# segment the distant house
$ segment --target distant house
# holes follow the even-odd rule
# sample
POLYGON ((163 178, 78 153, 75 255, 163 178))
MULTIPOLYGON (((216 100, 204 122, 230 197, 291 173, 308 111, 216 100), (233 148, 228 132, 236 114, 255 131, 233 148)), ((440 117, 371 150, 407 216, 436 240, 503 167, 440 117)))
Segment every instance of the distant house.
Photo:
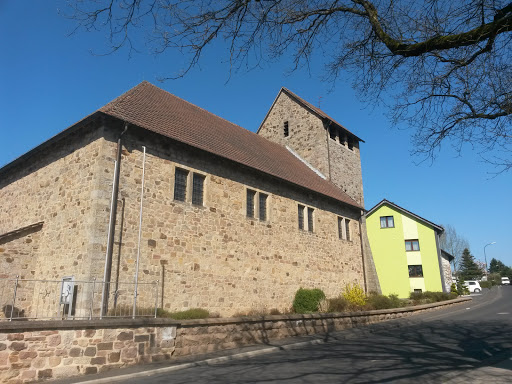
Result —
POLYGON ((433 223, 385 199, 368 211, 366 220, 369 240, 381 288, 383 294, 396 294, 400 297, 408 297, 411 291, 442 291, 449 292, 451 281, 450 261, 453 257, 440 249, 439 237, 444 231, 443 227, 433 223))
MULTIPOLYGON (((158 283, 159 288, 154 303, 172 311, 201 307, 224 314, 260 308, 288 309, 298 287, 319 287, 329 296, 337 296, 345 283, 354 282, 364 286, 376 281, 371 257, 364 252, 363 192, 359 148, 360 139, 321 111, 284 88, 279 93, 257 134, 244 129, 148 83, 143 82, 82 120, 0 169, 0 279, 19 279, 75 281, 81 299, 98 302, 103 296, 109 307, 118 304, 121 292, 132 292, 134 287, 120 289, 122 282, 158 283), (112 287, 96 293, 103 280, 112 287)), ((31 293, 27 293, 19 306, 29 313, 31 293)), ((10 293, 4 303, 12 303, 10 293)))

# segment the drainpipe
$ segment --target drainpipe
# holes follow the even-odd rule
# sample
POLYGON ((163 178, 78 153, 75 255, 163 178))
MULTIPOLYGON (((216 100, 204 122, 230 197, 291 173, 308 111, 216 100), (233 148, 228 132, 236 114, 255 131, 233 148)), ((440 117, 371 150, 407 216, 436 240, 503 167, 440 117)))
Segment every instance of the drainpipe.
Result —
POLYGON ((119 136, 117 144, 117 152, 115 166, 114 176, 112 197, 107 244, 107 248, 104 272, 104 279, 102 295, 102 315, 107 315, 108 310, 109 285, 111 277, 112 260, 115 235, 115 229, 117 205, 119 190, 120 166, 121 161, 122 145, 121 139, 128 129, 128 123, 125 122, 124 129, 119 136))

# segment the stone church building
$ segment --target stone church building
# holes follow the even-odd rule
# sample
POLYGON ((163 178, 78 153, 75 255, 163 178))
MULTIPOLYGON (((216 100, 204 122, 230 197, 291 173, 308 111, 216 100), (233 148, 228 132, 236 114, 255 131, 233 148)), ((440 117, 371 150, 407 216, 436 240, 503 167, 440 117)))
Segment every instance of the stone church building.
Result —
MULTIPOLYGON (((143 82, 105 106, 0 169, 0 279, 45 280, 59 281, 71 276, 78 286, 94 281, 111 281, 107 303, 110 307, 116 289, 111 284, 132 283, 136 276, 140 284, 158 282, 158 306, 173 311, 199 307, 224 315, 267 308, 289 309, 296 291, 299 287, 322 288, 328 297, 338 296, 346 283, 357 283, 369 290, 379 290, 365 229, 359 138, 320 110, 286 89, 282 88, 256 134, 231 123, 181 99, 147 82, 143 82)), ((30 299, 26 298, 24 309, 27 317, 32 317, 30 299)))

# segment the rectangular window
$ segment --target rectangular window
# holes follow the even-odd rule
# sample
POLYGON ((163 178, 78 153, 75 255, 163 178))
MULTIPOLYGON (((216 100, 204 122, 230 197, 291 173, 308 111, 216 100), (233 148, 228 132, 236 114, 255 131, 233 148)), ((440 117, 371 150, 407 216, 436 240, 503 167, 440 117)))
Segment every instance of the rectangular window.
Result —
POLYGON ((393 216, 384 216, 380 217, 380 222, 381 228, 393 228, 394 226, 394 221, 393 216))
POLYGON ((350 227, 350 220, 346 219, 345 220, 345 239, 349 241, 351 240, 350 227))
POLYGON ((254 208, 255 196, 256 192, 252 190, 248 189, 247 188, 247 192, 246 209, 247 217, 252 218, 254 218, 254 208))
POLYGON ((419 245, 419 241, 417 240, 407 240, 406 239, 405 244, 406 251, 418 251, 420 250, 419 245))
POLYGON ((308 207, 307 211, 308 217, 308 230, 309 232, 313 232, 314 227, 313 224, 314 224, 313 219, 313 215, 314 209, 309 207, 308 207))
POLYGON ((422 293, 422 289, 414 289, 414 293, 422 293))
POLYGON ((343 234, 343 218, 339 217, 338 217, 338 235, 340 240, 343 239, 344 239, 343 234))
POLYGON ((200 174, 194 173, 193 172, 192 194, 192 204, 203 206, 204 186, 205 176, 200 174))
POLYGON ((285 121, 284 124, 284 136, 287 137, 289 136, 289 126, 288 121, 285 121))
POLYGON ((188 171, 179 168, 175 168, 175 175, 174 196, 174 200, 181 201, 185 202, 186 198, 186 191, 187 185, 188 171))
POLYGON ((298 226, 300 230, 303 230, 304 228, 304 211, 305 207, 301 205, 298 205, 298 226))
POLYGON ((260 192, 259 195, 259 219, 263 221, 266 221, 267 217, 267 197, 269 197, 265 194, 260 192))
POLYGON ((422 265, 409 265, 408 267, 409 273, 409 277, 423 277, 422 265))

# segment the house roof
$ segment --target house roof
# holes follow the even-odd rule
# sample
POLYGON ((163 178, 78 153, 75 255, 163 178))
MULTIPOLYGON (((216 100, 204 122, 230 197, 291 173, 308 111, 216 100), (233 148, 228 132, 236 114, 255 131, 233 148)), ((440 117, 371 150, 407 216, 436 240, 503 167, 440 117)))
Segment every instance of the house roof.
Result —
POLYGON ((321 119, 330 122, 334 124, 340 128, 353 138, 359 141, 364 142, 363 140, 351 132, 341 124, 325 113, 325 112, 311 104, 288 89, 284 87, 282 87, 268 112, 258 130, 258 133, 269 114, 277 100, 282 93, 286 94, 291 98, 314 114, 321 119))
POLYGON ((452 259, 453 261, 455 257, 446 251, 442 249, 441 248, 441 253, 443 257, 447 258, 451 263, 452 259))
POLYGON ((387 205, 396 209, 410 216, 411 216, 427 225, 432 227, 440 233, 445 232, 443 227, 421 217, 409 211, 404 208, 399 206, 396 204, 385 199, 384 199, 366 212, 366 216, 370 216, 378 210, 382 206, 387 205))
POLYGON ((93 113, 1 168, 0 173, 6 172, 17 164, 33 157, 53 143, 78 129, 84 124, 102 114, 107 115, 208 152, 251 168, 354 207, 361 208, 363 207, 331 182, 322 178, 285 148, 258 135, 217 116, 153 85, 144 81, 93 113))

